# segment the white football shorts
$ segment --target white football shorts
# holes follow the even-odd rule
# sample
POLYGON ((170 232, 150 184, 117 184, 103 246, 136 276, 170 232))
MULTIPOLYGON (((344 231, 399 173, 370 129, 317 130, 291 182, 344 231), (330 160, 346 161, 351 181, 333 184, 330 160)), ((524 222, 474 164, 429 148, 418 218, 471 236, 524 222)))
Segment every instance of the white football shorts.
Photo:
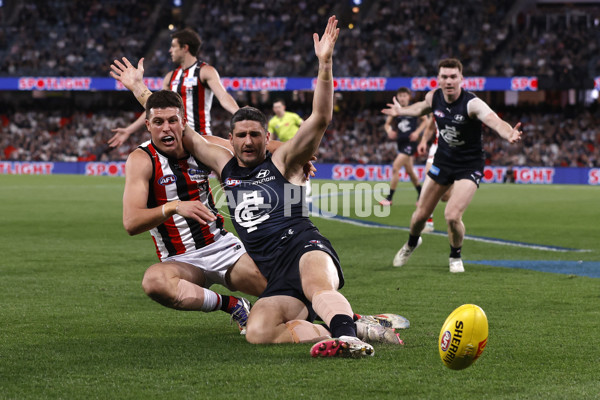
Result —
POLYGON ((228 232, 226 235, 220 237, 214 242, 202 248, 189 252, 164 259, 163 262, 172 261, 184 262, 195 266, 203 271, 206 278, 205 288, 209 288, 213 284, 217 283, 227 287, 225 276, 228 269, 235 264, 246 251, 240 239, 228 232))

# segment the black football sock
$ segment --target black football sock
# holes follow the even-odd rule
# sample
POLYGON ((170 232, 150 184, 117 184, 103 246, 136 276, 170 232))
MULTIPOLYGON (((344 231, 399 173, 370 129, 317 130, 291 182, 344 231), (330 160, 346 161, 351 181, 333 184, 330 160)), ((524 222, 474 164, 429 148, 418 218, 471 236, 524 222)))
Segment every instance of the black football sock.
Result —
POLYGON ((419 237, 421 236, 417 235, 418 236, 411 235, 409 234, 408 246, 413 247, 417 246, 419 237))
POLYGON ((329 327, 332 337, 337 338, 341 336, 349 336, 356 337, 356 326, 352 316, 341 314, 337 314, 332 318, 330 322, 329 327))
POLYGON ((451 247, 450 258, 461 258, 461 251, 462 247, 463 246, 454 248, 456 247, 449 246, 451 247))
POLYGON ((393 196, 395 192, 395 190, 390 189, 390 192, 387 198, 388 201, 392 201, 393 196))

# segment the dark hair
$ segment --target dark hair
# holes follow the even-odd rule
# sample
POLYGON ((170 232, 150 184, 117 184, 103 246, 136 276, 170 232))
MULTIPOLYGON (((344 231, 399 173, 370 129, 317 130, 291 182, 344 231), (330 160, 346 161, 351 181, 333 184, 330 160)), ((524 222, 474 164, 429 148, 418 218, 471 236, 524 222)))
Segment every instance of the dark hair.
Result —
POLYGON ((277 98, 273 101, 273 105, 274 104, 278 102, 282 103, 283 107, 284 106, 286 105, 285 101, 281 98, 277 98))
POLYGON ((235 123, 246 120, 255 121, 259 122, 266 132, 268 129, 268 124, 266 116, 259 110, 250 106, 246 106, 239 109, 233 115, 230 122, 230 130, 233 131, 235 123))
POLYGON ((202 41, 199 35, 195 31, 190 28, 184 28, 173 33, 171 36, 173 39, 177 39, 180 46, 188 45, 189 51, 192 56, 197 56, 202 45, 202 41))
POLYGON ((175 107, 180 109, 182 118, 185 115, 184 110, 183 102, 181 96, 177 93, 170 90, 159 90, 161 91, 154 92, 148 99, 146 103, 146 119, 150 119, 150 112, 152 108, 162 108, 175 107))
POLYGON ((401 87, 397 89, 397 94, 403 93, 407 93, 410 97, 411 93, 411 90, 409 88, 405 87, 401 87))
POLYGON ((457 68, 462 75, 463 70, 463 66, 461 62, 457 59, 452 58, 448 58, 440 61, 438 65, 438 73, 441 68, 457 68))

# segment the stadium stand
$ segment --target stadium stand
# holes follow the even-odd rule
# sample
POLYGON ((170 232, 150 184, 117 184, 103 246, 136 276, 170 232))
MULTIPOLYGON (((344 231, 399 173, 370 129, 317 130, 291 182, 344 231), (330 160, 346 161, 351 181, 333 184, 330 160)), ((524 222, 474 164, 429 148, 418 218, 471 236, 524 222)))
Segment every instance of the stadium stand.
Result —
MULTIPOLYGON (((534 75, 548 78, 552 82, 575 88, 583 78, 600 75, 599 35, 600 7, 590 4, 550 5, 527 1, 470 1, 394 0, 363 1, 360 12, 355 14, 343 2, 305 1, 229 0, 183 1, 181 7, 174 7, 171 0, 137 1, 133 0, 77 1, 58 0, 21 2, 16 0, 5 0, 0 8, 0 76, 107 76, 111 61, 124 55, 134 58, 146 56, 146 76, 163 76, 172 66, 168 52, 171 43, 169 25, 195 27, 203 38, 202 59, 216 66, 222 76, 313 76, 315 63, 298 55, 311 53, 312 41, 304 32, 318 30, 323 16, 334 13, 355 27, 343 30, 336 51, 336 76, 434 76, 437 60, 447 56, 459 57, 465 65, 465 75, 507 76, 534 75)), ((82 104, 80 97, 64 109, 49 108, 57 99, 51 98, 19 106, 18 96, 0 99, 0 158, 4 160, 123 160, 133 147, 147 138, 143 133, 133 136, 127 145, 111 151, 106 145, 111 128, 131 121, 142 110, 125 94, 107 94, 108 101, 87 100, 85 109, 74 107, 82 104)), ((523 122, 524 139, 522 144, 510 147, 490 134, 484 136, 487 163, 497 165, 599 166, 600 136, 597 131, 600 114, 596 107, 565 110, 555 107, 544 109, 530 108, 505 108, 506 120, 523 122)), ((384 118, 379 112, 383 105, 348 101, 338 104, 333 121, 320 148, 319 162, 390 163, 395 155, 394 143, 386 139, 382 128, 384 118)), ((213 107, 213 128, 216 134, 225 135, 229 117, 218 107, 213 107)), ((241 104, 254 103, 259 94, 236 94, 241 104)), ((299 100, 293 109, 301 113, 310 103, 299 100)), ((269 114, 268 100, 260 105, 269 114)))

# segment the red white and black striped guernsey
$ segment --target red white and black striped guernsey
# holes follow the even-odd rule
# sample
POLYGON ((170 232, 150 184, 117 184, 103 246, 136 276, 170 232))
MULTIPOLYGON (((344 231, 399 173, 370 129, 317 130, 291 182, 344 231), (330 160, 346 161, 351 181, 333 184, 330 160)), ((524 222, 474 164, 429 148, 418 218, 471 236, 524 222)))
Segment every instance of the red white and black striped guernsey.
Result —
POLYGON ((212 90, 201 82, 200 75, 200 70, 207 65, 205 62, 197 63, 184 70, 181 66, 174 70, 170 79, 169 86, 172 91, 176 92, 182 97, 188 124, 197 132, 203 135, 212 135, 210 124, 211 119, 210 112, 212 106, 213 94, 212 90))
MULTIPOLYGON (((184 201, 199 200, 210 209, 216 210, 209 184, 210 169, 191 156, 181 159, 172 159, 160 152, 150 140, 138 146, 150 156, 153 166, 153 170, 149 185, 149 191, 147 203, 148 208, 158 207, 170 201, 179 200, 184 201)), ((221 236, 227 233, 223 227, 224 220, 222 216, 214 211, 217 220, 203 226, 194 220, 186 218, 176 214, 160 225, 150 230, 156 247, 158 257, 161 261, 168 257, 181 254, 201 248, 215 242, 221 236)))

